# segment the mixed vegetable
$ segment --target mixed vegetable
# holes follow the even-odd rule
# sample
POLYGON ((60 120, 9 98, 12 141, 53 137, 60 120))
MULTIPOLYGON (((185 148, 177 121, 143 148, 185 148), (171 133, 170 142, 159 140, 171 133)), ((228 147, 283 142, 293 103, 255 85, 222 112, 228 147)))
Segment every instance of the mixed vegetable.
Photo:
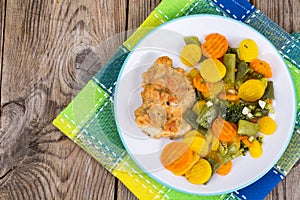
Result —
POLYGON ((267 79, 272 77, 272 68, 267 62, 258 58, 259 52, 258 47, 254 40, 250 39, 242 40, 238 48, 229 47, 226 37, 218 33, 213 33, 205 36, 205 42, 201 44, 197 36, 193 36, 184 38, 186 45, 182 50, 180 56, 181 61, 187 66, 191 67, 188 75, 191 79, 195 88, 197 99, 193 107, 184 114, 184 119, 192 126, 192 130, 186 133, 181 141, 175 141, 165 146, 162 152, 161 157, 162 164, 169 170, 177 175, 184 176, 193 184, 206 184, 214 173, 224 176, 230 173, 233 164, 232 160, 241 156, 245 156, 248 151, 253 158, 258 158, 262 155, 263 135, 270 135, 276 131, 276 122, 268 115, 274 112, 272 105, 274 98, 274 91, 273 82, 267 79))

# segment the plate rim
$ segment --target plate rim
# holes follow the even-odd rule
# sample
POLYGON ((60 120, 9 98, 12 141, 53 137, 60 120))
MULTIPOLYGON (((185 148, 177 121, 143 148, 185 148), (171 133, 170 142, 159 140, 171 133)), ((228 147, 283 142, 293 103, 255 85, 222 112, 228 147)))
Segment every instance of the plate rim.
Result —
POLYGON ((126 151, 131 158, 140 169, 151 178, 160 184, 179 192, 192 195, 203 196, 210 196, 226 194, 242 189, 254 183, 260 179, 268 173, 273 168, 283 155, 287 148, 290 143, 293 133, 297 116, 297 111, 296 106, 297 102, 295 86, 294 85, 294 81, 291 75, 291 73, 283 57, 279 52, 279 51, 269 39, 261 33, 249 25, 242 22, 243 21, 236 20, 232 18, 220 15, 210 14, 192 14, 194 15, 189 15, 176 18, 166 22, 156 27, 149 27, 153 30, 150 31, 138 41, 135 45, 130 51, 123 63, 117 79, 115 88, 114 93, 114 107, 113 105, 114 116, 119 136, 126 151), (117 113, 117 108, 116 104, 118 97, 117 93, 119 88, 119 84, 125 68, 129 59, 142 42, 147 39, 150 35, 168 25, 177 21, 183 20, 191 18, 205 18, 207 17, 219 19, 226 20, 233 22, 250 29, 255 32, 266 40, 272 47, 275 51, 277 55, 281 60, 283 62, 286 69, 288 73, 288 76, 290 80, 292 88, 293 104, 293 120, 287 141, 284 145, 282 150, 272 164, 272 167, 265 170, 260 175, 248 182, 240 186, 233 189, 228 190, 220 192, 212 193, 196 193, 188 191, 183 190, 170 185, 159 179, 146 170, 144 168, 135 158, 129 150, 122 136, 122 131, 120 128, 116 113, 117 113))

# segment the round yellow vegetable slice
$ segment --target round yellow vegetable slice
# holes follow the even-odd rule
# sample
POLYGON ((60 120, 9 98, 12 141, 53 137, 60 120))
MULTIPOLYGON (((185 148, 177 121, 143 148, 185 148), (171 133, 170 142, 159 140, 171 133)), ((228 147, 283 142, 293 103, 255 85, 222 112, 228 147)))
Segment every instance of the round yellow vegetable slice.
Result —
POLYGON ((226 73, 226 68, 222 62, 217 59, 213 58, 209 58, 205 60, 200 64, 200 73, 204 80, 208 82, 217 82, 223 79, 226 73))
POLYGON ((198 45, 194 44, 188 44, 182 49, 180 54, 180 58, 183 64, 189 67, 195 66, 200 60, 202 55, 202 53, 201 49, 198 45))
POLYGON ((262 117, 258 122, 258 126, 259 124, 260 129, 259 131, 264 134, 269 135, 273 134, 276 130, 277 126, 275 121, 270 117, 269 116, 266 116, 262 117))
POLYGON ((184 137, 183 142, 184 143, 188 145, 191 150, 202 157, 206 156, 208 154, 209 148, 208 144, 205 139, 198 131, 194 130, 187 132, 184 137))
POLYGON ((253 158, 259 158, 262 154, 263 151, 261 146, 259 142, 255 139, 251 144, 251 146, 249 146, 249 150, 250 154, 253 158))
POLYGON ((240 87, 238 91, 238 96, 245 101, 247 101, 252 102, 260 99, 263 95, 265 91, 265 87, 263 83, 259 80, 253 79, 251 79, 243 83, 240 87))
POLYGON ((244 39, 246 40, 242 40, 239 45, 239 58, 240 60, 244 60, 245 62, 249 62, 258 57, 258 47, 254 40, 250 39, 244 39))
POLYGON ((203 159, 199 159, 197 163, 187 172, 186 173, 185 175, 188 180, 189 181, 193 184, 203 184, 207 182, 210 178, 212 174, 212 169, 210 164, 207 160, 203 159))

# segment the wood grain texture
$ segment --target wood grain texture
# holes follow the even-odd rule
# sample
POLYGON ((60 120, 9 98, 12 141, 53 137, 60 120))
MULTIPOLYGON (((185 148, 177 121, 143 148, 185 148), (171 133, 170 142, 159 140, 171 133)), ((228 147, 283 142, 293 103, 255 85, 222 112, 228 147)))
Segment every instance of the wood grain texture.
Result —
MULTIPOLYGON (((121 182, 117 180, 98 163, 50 124, 53 119, 71 100, 82 88, 85 84, 101 67, 122 43, 142 22, 158 4, 161 0, 116 0, 112 1, 100 0, 0 0, 1 17, 0 22, 1 63, 0 67, 1 73, 0 85, 1 89, 0 101, 1 105, 0 132, 0 199, 119 199, 132 200, 136 198, 121 182)), ((300 0, 253 0, 252 2, 269 17, 289 32, 300 31, 300 0)), ((289 174, 266 198, 267 200, 288 199, 300 199, 300 194, 298 190, 300 186, 299 164, 289 174)))
POLYGON ((45 0, 41 1, 31 0, 9 0, 6 7, 5 36, 3 55, 1 94, 0 165, 0 199, 113 199, 115 194, 115 178, 98 163, 51 125, 52 121, 80 90, 83 86, 117 48, 123 42, 126 23, 126 1, 113 1, 113 3, 103 0, 87 0, 83 1, 71 0, 45 0), (100 48, 107 49, 99 57, 94 53, 100 48), (113 40, 109 39, 114 35, 113 40))
MULTIPOLYGON (((2 72, 3 58, 3 54, 4 38, 4 32, 5 22, 6 6, 6 0, 0 0, 0 60, 1 58, 0 65, 0 87, 1 89, 2 76, 2 72)), ((1 104, 1 94, 0 96, 0 106, 1 104)))
POLYGON ((128 9, 128 30, 134 30, 140 26, 140 25, 150 14, 161 1, 162 0, 155 0, 151 1, 143 0, 129 0, 128 9))
POLYGON ((258 8, 266 15, 275 22, 281 27, 285 30, 290 33, 295 32, 300 32, 300 14, 299 10, 300 6, 300 1, 298 0, 275 0, 277 1, 269 0, 256 0, 255 3, 257 8, 258 8))

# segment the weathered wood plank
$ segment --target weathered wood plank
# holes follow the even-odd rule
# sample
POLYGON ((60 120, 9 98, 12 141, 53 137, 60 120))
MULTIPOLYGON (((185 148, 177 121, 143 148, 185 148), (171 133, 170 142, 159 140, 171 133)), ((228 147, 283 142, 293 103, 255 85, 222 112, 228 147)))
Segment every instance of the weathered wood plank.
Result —
MULTIPOLYGON (((6 12, 5 8, 6 4, 6 0, 0 0, 0 60, 1 58, 0 65, 0 87, 1 89, 2 77, 2 69, 3 61, 2 57, 3 53, 4 37, 5 20, 5 16, 6 12)), ((0 96, 0 105, 1 103, 1 94, 0 96)))
POLYGON ((162 0, 155 0, 151 1, 143 0, 131 0, 129 1, 128 14, 128 30, 134 30, 139 27, 144 20, 149 16, 152 11, 161 1, 162 0))
POLYGON ((1 95, 0 163, 0 199, 113 199, 115 192, 115 178, 98 163, 51 125, 51 120, 69 103, 71 99, 83 86, 119 46, 124 39, 124 35, 126 16, 126 1, 87 0, 83 1, 75 0, 47 0, 43 1, 29 0, 12 0, 7 2, 7 8, 3 61, 1 95), (96 64, 91 66, 85 61, 88 57, 97 60, 96 64), (95 53, 99 47, 109 50, 103 51, 99 59, 95 53), (109 39, 114 34, 114 40, 109 39))
POLYGON ((298 0, 279 0, 275 1, 271 0, 257 0, 255 1, 256 5, 257 9, 258 8, 265 14, 280 26, 288 32, 291 33, 295 31, 300 31, 300 14, 299 10, 300 6, 300 1, 298 0))
POLYGON ((133 195, 134 194, 130 192, 123 183, 119 181, 118 183, 117 198, 119 200, 119 199, 122 200, 134 200, 138 199, 133 195))

